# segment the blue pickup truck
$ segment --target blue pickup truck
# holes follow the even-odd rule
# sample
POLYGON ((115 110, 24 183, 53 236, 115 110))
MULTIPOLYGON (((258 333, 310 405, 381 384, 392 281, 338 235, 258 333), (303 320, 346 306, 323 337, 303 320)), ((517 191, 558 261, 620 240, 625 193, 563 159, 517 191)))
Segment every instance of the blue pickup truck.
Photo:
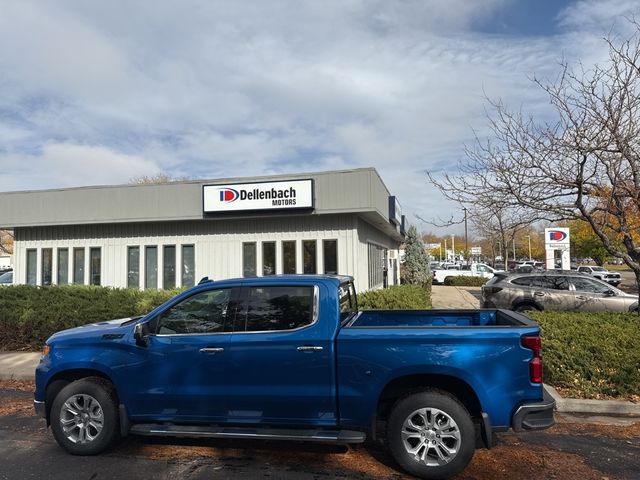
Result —
POLYGON ((118 438, 129 434, 227 438, 256 438, 351 443, 383 441, 401 468, 423 478, 448 478, 466 468, 478 444, 490 448, 494 431, 543 429, 553 425, 553 400, 543 391, 540 329, 529 317, 503 310, 360 311, 351 277, 294 275, 219 281, 205 281, 170 300, 143 317, 107 321, 58 332, 48 339, 36 374, 35 410, 47 420, 58 443, 71 454, 92 455, 107 449, 118 438))

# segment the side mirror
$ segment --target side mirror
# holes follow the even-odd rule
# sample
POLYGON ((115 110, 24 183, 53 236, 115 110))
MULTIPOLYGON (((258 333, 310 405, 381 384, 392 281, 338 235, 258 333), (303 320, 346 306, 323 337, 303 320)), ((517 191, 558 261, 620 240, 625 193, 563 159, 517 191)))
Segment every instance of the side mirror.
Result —
POLYGON ((613 296, 617 296, 616 295, 615 291, 611 290, 608 290, 605 292, 605 296, 609 297, 613 296))
POLYGON ((137 323, 134 328, 133 336, 138 346, 146 347, 148 344, 148 338, 146 324, 144 323, 137 323))

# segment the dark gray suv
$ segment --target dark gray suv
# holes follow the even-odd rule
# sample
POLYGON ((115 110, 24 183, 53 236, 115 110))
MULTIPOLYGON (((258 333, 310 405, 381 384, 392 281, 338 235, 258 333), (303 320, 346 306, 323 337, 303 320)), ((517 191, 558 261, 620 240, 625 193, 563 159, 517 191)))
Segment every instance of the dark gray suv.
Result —
POLYGON ((630 295, 602 281, 581 273, 566 271, 560 272, 547 271, 536 273, 502 274, 498 273, 482 287, 482 308, 501 308, 514 310, 520 312, 534 310, 566 310, 589 311, 607 311, 626 312, 638 310, 638 296, 630 295))

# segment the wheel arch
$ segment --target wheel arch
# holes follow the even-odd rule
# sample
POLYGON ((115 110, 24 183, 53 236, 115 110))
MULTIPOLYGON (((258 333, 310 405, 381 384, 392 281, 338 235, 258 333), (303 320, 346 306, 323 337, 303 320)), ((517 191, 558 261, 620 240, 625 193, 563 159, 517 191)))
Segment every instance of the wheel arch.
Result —
POLYGON ((99 370, 88 368, 75 368, 58 372, 49 379, 45 388, 45 402, 47 427, 50 423, 50 417, 51 407, 55 398, 62 389, 67 385, 75 381, 90 377, 94 377, 100 378, 108 382, 113 386, 113 390, 117 399, 119 399, 116 384, 110 376, 99 370))
POLYGON ((396 378, 387 383, 379 395, 376 410, 375 423, 372 434, 377 437, 384 432, 384 425, 389 418, 392 408, 397 401, 407 396, 420 391, 430 389, 436 389, 449 393, 464 405, 473 419, 481 419, 483 411, 480 400, 475 390, 464 380, 452 375, 444 374, 430 374, 411 374, 396 378))

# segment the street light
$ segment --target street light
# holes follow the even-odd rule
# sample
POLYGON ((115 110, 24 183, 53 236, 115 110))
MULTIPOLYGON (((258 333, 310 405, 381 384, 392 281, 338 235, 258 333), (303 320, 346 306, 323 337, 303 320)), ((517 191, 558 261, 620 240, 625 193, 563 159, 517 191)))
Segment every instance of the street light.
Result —
POLYGON ((455 238, 453 233, 451 236, 452 241, 452 245, 453 261, 456 262, 455 245, 455 238))
POLYGON ((531 249, 531 240, 530 235, 526 235, 526 236, 528 240, 529 260, 531 261, 532 260, 531 249))

